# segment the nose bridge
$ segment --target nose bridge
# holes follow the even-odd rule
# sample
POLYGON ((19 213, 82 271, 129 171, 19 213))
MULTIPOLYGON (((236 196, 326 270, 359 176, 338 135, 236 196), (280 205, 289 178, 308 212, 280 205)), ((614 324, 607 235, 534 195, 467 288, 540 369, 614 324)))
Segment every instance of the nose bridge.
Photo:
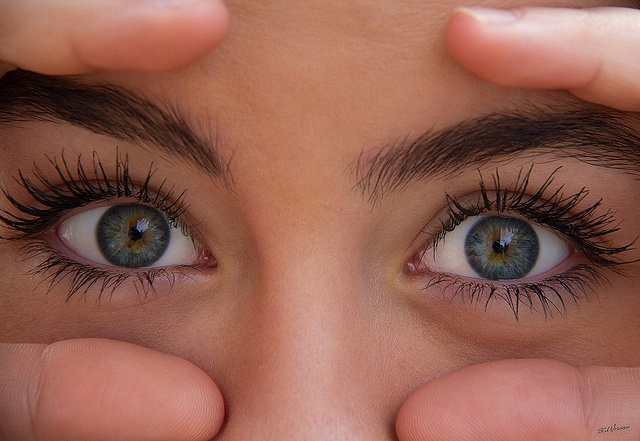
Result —
POLYGON ((336 248, 347 246, 338 239, 328 241, 316 235, 302 239, 295 235, 283 235, 266 245, 270 252, 259 255, 259 274, 249 332, 246 339, 252 350, 248 352, 244 361, 245 369, 229 408, 229 418, 223 439, 257 439, 261 440, 306 439, 319 441, 341 439, 380 439, 379 435, 373 437, 362 413, 371 412, 366 395, 370 392, 369 376, 366 372, 367 363, 360 357, 367 352, 361 340, 364 315, 359 277, 343 253, 334 252, 336 248))

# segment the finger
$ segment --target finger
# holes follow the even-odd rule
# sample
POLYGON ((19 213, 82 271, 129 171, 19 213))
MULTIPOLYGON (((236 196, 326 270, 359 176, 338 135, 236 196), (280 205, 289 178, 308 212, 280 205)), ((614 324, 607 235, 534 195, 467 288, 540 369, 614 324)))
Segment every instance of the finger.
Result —
POLYGON ((623 110, 639 111, 640 105, 640 11, 627 8, 568 9, 560 8, 525 8, 511 10, 503 10, 476 8, 461 8, 454 13, 447 27, 446 35, 447 45, 454 58, 465 67, 483 78, 504 86, 545 89, 566 89, 583 99, 623 110))
POLYGON ((123 342, 97 339, 81 339, 58 342, 48 346, 36 345, 0 344, 0 440, 140 440, 208 440, 216 434, 222 424, 223 412, 222 396, 213 381, 202 371, 186 360, 123 342))
POLYGON ((228 23, 227 11, 220 0, 117 0, 111 1, 93 0, 0 0, 0 60, 17 67, 47 74, 77 74, 97 70, 170 70, 192 62, 207 53, 219 42, 226 30, 228 23))
POLYGON ((481 441, 485 440, 498 441, 583 441, 609 439, 624 440, 639 440, 640 434, 640 368, 611 368, 599 367, 577 368, 553 360, 502 360, 470 366, 430 382, 410 396, 400 409, 395 423, 399 441, 481 441), (603 433, 615 433, 614 438, 602 438, 603 433))

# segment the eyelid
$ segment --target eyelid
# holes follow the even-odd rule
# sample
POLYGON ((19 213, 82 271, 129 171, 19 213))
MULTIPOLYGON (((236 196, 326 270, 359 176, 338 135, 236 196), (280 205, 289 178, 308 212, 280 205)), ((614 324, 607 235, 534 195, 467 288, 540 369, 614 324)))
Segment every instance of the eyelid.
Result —
POLYGON ((125 200, 153 206, 165 214, 171 225, 183 233, 191 236, 189 227, 184 221, 187 208, 185 191, 179 192, 166 180, 156 179, 156 171, 152 163, 149 167, 145 178, 135 181, 130 173, 128 155, 121 156, 117 150, 113 167, 104 167, 96 152, 86 167, 80 154, 75 163, 67 161, 63 151, 60 161, 47 157, 49 169, 43 169, 34 164, 32 175, 27 175, 19 169, 16 181, 28 195, 29 200, 14 198, 7 190, 3 189, 8 208, 0 212, 0 223, 7 232, 0 238, 12 241, 23 242, 22 253, 26 260, 37 262, 27 273, 41 278, 51 290, 64 281, 69 285, 68 300, 78 292, 85 296, 90 289, 97 289, 99 300, 104 295, 111 297, 117 289, 129 280, 136 293, 155 292, 155 283, 171 289, 176 282, 184 279, 175 277, 190 270, 198 271, 217 267, 217 261, 208 250, 198 247, 197 260, 193 265, 184 265, 120 270, 116 267, 90 263, 84 259, 73 258, 59 250, 62 240, 54 238, 56 225, 69 219, 68 214, 85 207, 103 206, 108 201, 125 200))
POLYGON ((558 168, 539 186, 529 191, 533 165, 527 170, 521 170, 513 184, 509 186, 502 185, 497 169, 493 176, 493 188, 487 186, 480 172, 479 191, 458 197, 446 195, 447 207, 422 228, 428 239, 405 266, 405 273, 426 280, 424 289, 439 287, 443 292, 450 291, 453 297, 461 297, 473 303, 483 301, 486 307, 492 299, 502 299, 508 303, 517 319, 519 304, 534 310, 536 301, 546 317, 556 310, 562 314, 565 302, 563 298, 565 294, 575 300, 588 297, 586 292, 607 281, 604 269, 620 271, 622 266, 638 260, 626 258, 635 241, 615 247, 615 234, 620 228, 620 223, 615 220, 613 210, 604 210, 602 199, 587 205, 588 190, 583 188, 568 196, 563 195, 564 186, 559 184, 554 192, 552 187, 558 168), (447 234, 467 219, 486 213, 520 217, 548 229, 566 240, 575 250, 567 264, 559 266, 553 274, 544 273, 532 280, 499 281, 467 278, 453 274, 432 272, 427 268, 420 266, 424 253, 433 253, 440 241, 446 240, 447 234))

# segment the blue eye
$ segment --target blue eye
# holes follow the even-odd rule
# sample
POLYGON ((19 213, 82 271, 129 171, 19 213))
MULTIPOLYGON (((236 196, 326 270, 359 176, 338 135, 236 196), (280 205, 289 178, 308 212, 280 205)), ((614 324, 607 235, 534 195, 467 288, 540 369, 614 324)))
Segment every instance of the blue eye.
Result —
POLYGON ((149 205, 138 203, 127 203, 90 209, 76 214, 63 221, 57 231, 58 236, 65 245, 84 259, 99 264, 131 269, 195 264, 199 258, 199 252, 191 237, 183 233, 180 228, 172 226, 163 212, 149 205))
POLYGON ((430 248, 421 253, 419 261, 414 265, 416 269, 486 280, 516 280, 534 277, 547 272, 558 266, 570 256, 572 248, 566 241, 548 229, 519 218, 499 215, 472 216, 462 222, 430 248))
POLYGON ((131 203, 112 206, 103 214, 98 223, 96 231, 98 245, 100 250, 107 261, 114 265, 129 268, 146 267, 156 262, 164 253, 170 243, 170 225, 165 216, 158 210, 149 206, 131 203))
POLYGON ((539 241, 536 232, 528 223, 516 218, 501 216, 491 216, 482 218, 473 225, 465 238, 464 249, 467 261, 476 274, 484 279, 495 280, 508 280, 524 278, 532 269, 538 259, 539 251, 539 241))

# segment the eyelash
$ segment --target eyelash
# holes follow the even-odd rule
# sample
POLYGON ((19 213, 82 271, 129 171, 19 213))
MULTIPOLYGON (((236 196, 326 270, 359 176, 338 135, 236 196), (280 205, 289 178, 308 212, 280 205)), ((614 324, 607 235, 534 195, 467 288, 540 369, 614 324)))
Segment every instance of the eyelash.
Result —
POLYGON ((512 188, 503 188, 498 169, 492 176, 493 188, 489 189, 480 173, 479 196, 475 203, 462 202, 447 194, 447 212, 436 234, 423 231, 430 236, 430 245, 420 253, 419 259, 430 250, 435 253, 438 245, 445 237, 466 219, 488 212, 507 213, 517 213, 532 221, 548 227, 564 238, 587 259, 588 263, 578 264, 561 273, 536 282, 524 283, 497 284, 468 280, 463 277, 444 273, 437 274, 426 284, 425 289, 442 284, 444 292, 453 292, 452 298, 460 296, 471 304, 478 303, 483 299, 485 310, 494 298, 500 298, 508 304, 517 321, 521 305, 533 311, 538 301, 545 319, 557 312, 564 316, 566 305, 562 292, 566 292, 575 303, 581 298, 589 299, 587 293, 595 285, 609 282, 602 270, 607 269, 620 274, 624 271, 621 266, 638 261, 621 259, 621 254, 632 250, 637 239, 622 246, 607 246, 603 239, 619 231, 620 223, 615 220, 613 211, 608 210, 602 214, 596 214, 602 204, 602 199, 579 211, 574 212, 590 193, 584 187, 571 196, 564 196, 562 184, 548 197, 543 197, 554 183, 556 174, 562 167, 556 168, 534 194, 528 194, 534 164, 527 169, 521 169, 512 188))
POLYGON ((25 259, 40 259, 39 263, 27 273, 46 276, 41 283, 49 283, 48 291, 65 279, 70 281, 67 301, 79 292, 85 295, 93 286, 99 286, 99 300, 106 295, 110 298, 123 283, 131 279, 139 295, 145 298, 155 291, 154 284, 160 278, 167 281, 171 288, 177 278, 188 267, 157 268, 141 271, 118 272, 78 262, 60 253, 43 237, 67 212, 93 203, 123 198, 131 198, 138 202, 152 205, 164 213, 172 226, 180 229, 186 235, 190 235, 189 228, 181 219, 187 208, 185 201, 185 192, 176 194, 174 186, 168 188, 167 181, 163 180, 156 186, 157 190, 151 192, 151 185, 155 172, 152 164, 141 185, 136 185, 130 175, 128 155, 123 158, 116 152, 114 179, 110 178, 97 154, 93 154, 91 168, 87 171, 82 162, 82 157, 78 155, 77 164, 73 168, 66 159, 63 152, 60 163, 55 159, 47 158, 61 184, 54 184, 38 166, 34 164, 33 179, 29 179, 19 170, 15 180, 33 199, 38 206, 29 206, 20 202, 3 188, 2 193, 17 212, 13 213, 0 209, 0 221, 12 234, 5 236, 0 235, 0 239, 14 241, 27 240, 22 250, 25 259))
MULTIPOLYGON (((439 242, 465 220, 488 211, 518 213, 539 224, 547 226, 566 238, 590 263, 576 265, 563 273, 532 283, 495 285, 491 283, 472 281, 449 274, 438 274, 427 283, 425 289, 438 285, 444 285, 444 291, 453 290, 453 297, 462 296, 472 303, 485 299, 485 309, 494 297, 501 298, 510 306, 517 320, 521 304, 533 310, 535 299, 539 302, 546 318, 556 311, 562 315, 566 309, 563 290, 575 301, 586 296, 588 289, 596 284, 608 282, 602 271, 605 267, 621 273, 620 265, 635 262, 622 260, 619 255, 631 250, 636 241, 617 247, 607 246, 600 240, 620 230, 611 210, 599 215, 595 213, 602 204, 601 199, 577 213, 571 214, 590 192, 584 188, 570 196, 563 196, 563 185, 559 186, 549 198, 542 198, 553 184, 558 167, 532 196, 527 193, 533 165, 525 172, 521 169, 511 190, 502 187, 498 170, 493 176, 493 190, 488 189, 481 174, 479 188, 480 196, 475 204, 466 205, 447 194, 447 217, 436 234, 430 234, 430 248, 435 252, 439 242)), ((54 159, 48 158, 61 184, 54 185, 39 167, 34 165, 35 182, 19 171, 17 181, 41 207, 28 206, 21 203, 6 190, 2 189, 4 196, 19 214, 0 209, 0 220, 14 235, 0 237, 6 240, 30 240, 23 248, 25 258, 39 258, 40 262, 29 274, 44 275, 50 289, 65 279, 71 280, 67 300, 79 292, 86 294, 91 287, 99 285, 99 300, 106 292, 110 297, 118 287, 132 277, 138 293, 145 297, 154 290, 154 282, 160 277, 172 286, 183 267, 121 273, 76 262, 55 250, 41 235, 54 226, 66 212, 97 202, 121 198, 132 198, 141 203, 149 203, 164 212, 172 225, 189 234, 189 228, 180 220, 186 209, 185 192, 176 195, 173 187, 167 188, 166 180, 161 181, 154 193, 149 189, 155 172, 152 165, 141 185, 135 185, 130 175, 128 156, 122 157, 116 152, 115 179, 110 179, 96 152, 93 156, 91 171, 87 172, 79 155, 74 171, 62 153, 61 164, 54 159)))

